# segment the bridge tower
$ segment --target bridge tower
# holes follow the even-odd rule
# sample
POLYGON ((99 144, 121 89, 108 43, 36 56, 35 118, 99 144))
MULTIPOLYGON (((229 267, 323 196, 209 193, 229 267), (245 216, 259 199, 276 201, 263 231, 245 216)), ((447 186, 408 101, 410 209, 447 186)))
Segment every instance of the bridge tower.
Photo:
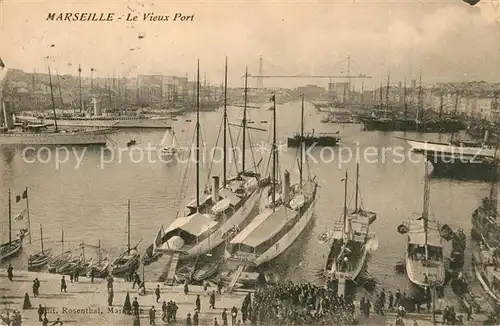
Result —
POLYGON ((257 79, 257 89, 261 89, 264 88, 263 79, 263 60, 262 56, 260 56, 259 61, 259 75, 257 79))

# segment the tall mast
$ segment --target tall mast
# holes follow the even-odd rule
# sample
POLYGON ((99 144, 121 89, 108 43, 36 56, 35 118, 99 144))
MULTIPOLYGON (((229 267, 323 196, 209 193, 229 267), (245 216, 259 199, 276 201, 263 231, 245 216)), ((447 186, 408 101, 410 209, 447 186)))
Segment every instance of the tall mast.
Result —
POLYGON ((108 96, 109 104, 109 108, 110 110, 112 105, 111 88, 109 79, 109 75, 107 78, 107 84, 108 96))
POLYGON ((386 98, 386 110, 390 109, 389 108, 389 94, 390 76, 390 72, 389 70, 387 81, 386 98))
POLYGON ((127 253, 130 253, 130 199, 128 199, 128 206, 127 223, 127 253))
POLYGON ((272 181, 273 185, 272 189, 272 193, 273 211, 275 211, 275 207, 276 193, 275 195, 276 189, 276 171, 277 159, 276 132, 276 103, 275 94, 273 94, 272 98, 271 98, 273 102, 273 147, 272 145, 273 151, 273 164, 272 181))
POLYGON ((61 106, 64 107, 64 103, 62 94, 60 78, 59 74, 55 74, 57 75, 57 79, 59 95, 61 103, 61 106))
POLYGON ((200 79, 199 62, 198 58, 197 67, 197 82, 196 103, 197 107, 196 112, 196 165, 196 202, 197 212, 199 212, 200 206, 200 196, 199 192, 200 188, 200 177, 199 164, 200 148, 199 150, 200 142, 200 122, 199 118, 200 104, 200 79))
POLYGON ((226 56, 225 63, 225 68, 224 89, 224 100, 223 129, 224 127, 223 133, 224 131, 223 138, 223 148, 224 146, 223 153, 223 186, 225 186, 227 182, 227 129, 227 78, 228 80, 227 73, 227 58, 226 56))
POLYGON ((420 121, 423 121, 424 117, 424 112, 422 100, 422 78, 420 73, 419 84, 419 91, 418 98, 419 96, 418 102, 419 100, 419 105, 418 103, 419 109, 420 121))
POLYGON ((300 146, 300 157, 299 174, 300 178, 298 179, 300 180, 299 184, 302 189, 303 179, 303 161, 304 141, 304 93, 300 96, 302 97, 301 114, 301 128, 300 141, 301 139, 300 146))
POLYGON ((345 174, 345 179, 343 179, 344 183, 344 198, 343 217, 343 222, 342 233, 343 237, 342 237, 343 239, 346 233, 347 214, 347 191, 348 175, 347 170, 345 174))
POLYGON ((91 77, 90 82, 91 82, 90 89, 90 95, 92 101, 93 95, 93 74, 94 70, 92 67, 90 70, 91 77))
POLYGON ((347 99, 347 103, 349 103, 350 102, 351 88, 350 68, 350 56, 348 56, 347 59, 347 73, 348 79, 347 77, 348 84, 347 99))
POLYGON ((80 108, 80 112, 84 111, 83 110, 83 106, 82 91, 82 89, 81 70, 81 66, 79 65, 78 69, 79 81, 79 96, 80 108))
POLYGON ((357 213, 358 207, 358 202, 359 184, 359 161, 356 166, 356 181, 355 198, 355 210, 357 213))
POLYGON ((29 245, 30 243, 31 245, 31 224, 30 217, 29 200, 28 191, 28 187, 25 188, 26 196, 26 210, 28 225, 29 245))
POLYGON ((246 122, 247 124, 246 117, 247 110, 248 82, 248 67, 246 67, 245 78, 244 99, 243 117, 242 124, 243 129, 242 146, 242 170, 243 174, 245 172, 246 150, 246 122))
POLYGON ((62 230, 61 235, 61 253, 64 253, 64 230, 62 230))
POLYGON ((11 207, 11 191, 9 187, 8 196, 8 209, 9 227, 9 245, 12 241, 12 219, 11 214, 12 216, 11 207))
POLYGON ((40 232, 41 246, 41 250, 42 254, 44 253, 43 240, 43 233, 42 226, 40 223, 40 232))
POLYGON ((404 85, 404 116, 406 120, 407 118, 408 111, 407 94, 407 89, 406 78, 405 76, 404 85))
POLYGON ((54 119, 55 129, 56 133, 58 130, 56 113, 55 102, 54 98, 53 87, 50 70, 50 67, 48 67, 49 81, 51 94, 51 98, 53 111, 54 119))
POLYGON ((440 94, 440 101, 439 114, 439 118, 440 122, 442 120, 444 100, 443 97, 442 87, 441 85, 440 94))

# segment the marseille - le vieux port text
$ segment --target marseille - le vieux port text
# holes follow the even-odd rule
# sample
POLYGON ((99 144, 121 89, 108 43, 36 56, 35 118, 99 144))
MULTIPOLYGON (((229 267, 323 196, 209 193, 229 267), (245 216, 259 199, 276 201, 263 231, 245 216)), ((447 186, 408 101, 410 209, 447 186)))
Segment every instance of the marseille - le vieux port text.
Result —
POLYGON ((188 15, 180 13, 176 13, 173 15, 161 15, 154 13, 145 13, 141 14, 129 13, 127 15, 117 16, 113 13, 48 13, 46 20, 57 21, 114 21, 116 17, 116 19, 120 20, 125 17, 125 21, 138 21, 140 20, 145 21, 194 21, 194 14, 188 15))

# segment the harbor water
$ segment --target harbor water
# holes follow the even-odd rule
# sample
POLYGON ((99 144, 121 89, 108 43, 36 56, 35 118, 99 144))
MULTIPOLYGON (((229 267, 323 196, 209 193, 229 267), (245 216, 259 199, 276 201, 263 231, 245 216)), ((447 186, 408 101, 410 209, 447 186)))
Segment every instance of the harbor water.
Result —
MULTIPOLYGON (((147 146, 158 147, 165 135, 163 130, 129 130, 110 135, 109 149, 76 147, 67 153, 57 148, 24 150, 18 147, 0 147, 0 218, 2 243, 8 239, 8 188, 12 190, 12 217, 25 209, 24 199, 17 204, 15 198, 28 186, 32 239, 32 245, 26 244, 20 256, 10 261, 16 269, 26 269, 28 254, 39 250, 39 225, 43 224, 44 246, 60 251, 61 230, 64 230, 65 249, 76 246, 82 242, 103 247, 115 256, 126 246, 127 199, 131 199, 131 245, 140 242, 141 255, 152 242, 161 224, 166 228, 178 214, 182 214, 183 206, 195 196, 195 167, 181 162, 161 163, 153 150, 152 159, 143 157, 147 146), (127 148, 126 143, 133 138, 137 141, 137 146, 127 148), (64 162, 56 166, 56 152, 64 162)), ((396 227, 403 221, 416 216, 422 211, 424 179, 424 162, 422 157, 408 154, 409 146, 399 137, 420 138, 425 135, 406 133, 363 132, 361 125, 321 124, 323 116, 307 105, 305 117, 305 132, 339 132, 342 139, 337 147, 330 150, 313 149, 310 153, 317 160, 308 162, 310 170, 320 180, 319 196, 312 225, 284 255, 271 264, 282 277, 297 281, 317 280, 318 271, 323 269, 329 248, 318 240, 341 216, 344 196, 342 178, 349 172, 349 205, 354 206, 354 187, 357 156, 360 166, 360 180, 361 202, 366 209, 377 212, 378 218, 371 228, 379 240, 379 248, 372 253, 367 272, 382 286, 389 288, 399 287, 403 290, 409 285, 404 275, 396 275, 394 265, 404 258, 406 237, 397 233, 396 227)), ((455 229, 461 227, 468 235, 470 228, 470 215, 482 198, 488 195, 490 185, 479 181, 462 181, 443 179, 431 179, 431 216, 455 229)), ((263 174, 268 162, 272 124, 272 111, 264 109, 249 109, 248 119, 256 122, 248 126, 263 130, 251 130, 249 137, 254 150, 246 152, 247 169, 260 161, 259 167, 263 174)), ((300 103, 288 103, 278 106, 278 140, 286 145, 286 138, 300 129, 300 103)), ((219 134, 222 116, 220 112, 200 113, 202 138, 208 149, 215 145, 222 146, 222 138, 219 134)), ((194 114, 179 117, 172 123, 179 146, 189 147, 193 140, 196 118, 194 114)), ((292 171, 292 179, 298 181, 297 154, 295 149, 287 149, 283 144, 279 152, 280 169, 292 171)), ((240 128, 232 125, 228 145, 234 147, 241 142, 240 128)), ((229 119, 232 124, 240 124, 242 108, 229 108, 229 119)), ((212 168, 212 174, 221 174, 220 152, 212 168)), ((210 162, 205 162, 200 183, 206 183, 210 162)), ((25 221, 13 221, 13 233, 25 226, 25 221)), ((426 134, 426 139, 447 140, 449 136, 426 134)), ((161 271, 164 267, 154 263, 145 268, 161 271)), ((231 171, 235 173, 235 163, 231 162, 231 171)))

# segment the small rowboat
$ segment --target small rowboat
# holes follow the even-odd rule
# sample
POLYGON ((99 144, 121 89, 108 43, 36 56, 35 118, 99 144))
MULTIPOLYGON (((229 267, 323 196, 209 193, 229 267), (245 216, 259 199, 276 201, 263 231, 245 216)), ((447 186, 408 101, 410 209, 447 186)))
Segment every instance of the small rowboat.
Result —
POLYGON ((71 260, 72 256, 72 255, 71 251, 66 251, 54 257, 49 260, 48 265, 49 272, 54 273, 56 273, 56 270, 71 260))
POLYGON ((22 248, 22 243, 24 236, 28 233, 28 229, 21 229, 18 238, 10 242, 0 245, 0 261, 2 261, 13 256, 17 255, 22 248))
POLYGON ((122 274, 128 272, 132 268, 136 269, 139 264, 140 258, 140 254, 136 248, 131 248, 133 249, 127 250, 122 253, 111 263, 112 271, 113 275, 122 274))
POLYGON ((48 249, 30 256, 28 260, 28 268, 30 269, 34 269, 42 267, 46 265, 51 259, 53 255, 52 249, 48 249))
POLYGON ((89 278, 91 274, 91 269, 94 269, 94 276, 99 278, 103 278, 107 276, 108 276, 109 267, 110 265, 109 261, 107 257, 106 257, 96 262, 98 263, 90 263, 86 270, 86 274, 89 278))

